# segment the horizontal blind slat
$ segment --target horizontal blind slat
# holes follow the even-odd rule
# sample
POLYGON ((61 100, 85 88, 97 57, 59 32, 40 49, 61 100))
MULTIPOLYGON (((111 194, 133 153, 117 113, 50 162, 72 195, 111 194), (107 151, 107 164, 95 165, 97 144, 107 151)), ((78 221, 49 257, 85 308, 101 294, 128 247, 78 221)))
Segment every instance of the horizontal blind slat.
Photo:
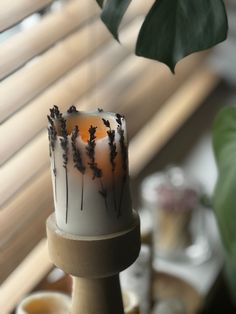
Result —
POLYGON ((95 1, 79 0, 73 0, 60 10, 50 14, 44 18, 36 25, 15 35, 7 40, 0 44, 0 59, 5 61, 0 63, 0 80, 14 71, 31 59, 44 51, 59 40, 76 30, 80 25, 88 19, 98 14, 98 10, 95 1))
POLYGON ((204 61, 206 54, 205 52, 188 56, 177 65, 175 77, 170 71, 166 71, 166 66, 160 63, 160 69, 155 72, 153 67, 153 73, 149 73, 152 80, 136 83, 135 92, 130 91, 131 98, 128 94, 121 98, 121 102, 125 104, 124 108, 127 120, 129 121, 128 128, 129 135, 132 137, 140 130, 140 125, 145 125, 152 116, 156 114, 159 108, 161 109, 166 103, 169 97, 177 91, 181 86, 204 61))
MULTIPOLYGON (((37 58, 35 62, 31 63, 4 80, 0 85, 0 122, 2 122, 12 114, 51 84, 71 69, 84 58, 88 56, 111 38, 111 37, 104 25, 101 23, 100 18, 87 23, 80 29, 60 42, 56 47, 50 49, 45 53, 37 58), (13 89, 15 92, 11 93, 13 89)), ((136 24, 135 22, 131 23, 137 12, 132 12, 126 20, 126 27, 131 27, 136 24)), ((127 33, 125 30, 124 35, 127 39, 134 33, 131 31, 127 33)))
POLYGON ((35 248, 25 259, 22 263, 9 277, 0 287, 0 307, 3 314, 7 314, 12 311, 14 306, 19 302, 21 298, 34 288, 34 287, 50 269, 53 266, 49 259, 48 250, 45 239, 43 239, 35 248), (17 288, 15 287, 17 282, 17 288), (25 279, 28 278, 28 280, 25 279))
POLYGON ((114 73, 112 78, 109 82, 105 81, 98 85, 96 89, 90 92, 88 96, 80 98, 77 102, 80 104, 80 109, 85 110, 94 110, 94 104, 101 104, 105 111, 106 110, 116 111, 124 114, 127 120, 128 133, 131 138, 164 103, 171 94, 175 92, 177 88, 181 85, 188 75, 189 75, 202 63, 206 53, 204 52, 189 56, 183 61, 178 64, 176 71, 176 75, 174 76, 168 71, 166 71, 166 66, 160 63, 146 62, 145 66, 132 69, 132 60, 133 56, 131 56, 124 62, 120 65, 118 70, 114 73), (127 69, 131 70, 127 73, 127 69))
POLYGON ((3 208, 0 212, 1 229, 0 230, 0 251, 4 247, 8 246, 9 241, 16 235, 25 223, 25 221, 29 220, 32 215, 35 215, 35 212, 41 212, 46 208, 53 207, 52 197, 52 187, 49 167, 46 167, 43 171, 27 183, 26 187, 22 189, 21 193, 15 195, 15 196, 8 205, 3 208))
MULTIPOLYGON (((2 185, 4 190, 0 197, 0 201, 2 204, 12 197, 17 190, 30 179, 31 175, 35 170, 31 162, 31 166, 25 169, 25 174, 22 178, 20 175, 14 185, 14 176, 6 176, 9 169, 13 168, 15 173, 21 173, 21 165, 24 161, 22 156, 26 155, 29 160, 37 160, 37 167, 41 169, 43 167, 48 164, 48 142, 46 132, 44 132, 36 138, 38 145, 31 149, 31 146, 35 143, 35 139, 31 142, 16 155, 16 158, 10 159, 3 168, 5 171, 5 176, 2 175, 3 179, 2 185)), ((86 110, 90 110, 95 109, 98 104, 103 107, 102 103, 99 104, 98 101, 104 101, 104 109, 112 108, 115 111, 119 111, 119 101, 114 101, 115 105, 112 105, 113 99, 115 99, 114 94, 114 90, 115 82, 125 80, 125 77, 137 77, 142 74, 143 66, 149 64, 148 60, 135 58, 134 56, 130 56, 129 58, 121 63, 118 70, 118 76, 116 77, 115 71, 113 74, 114 78, 105 80, 101 87, 99 84, 96 89, 104 91, 98 95, 95 88, 92 93, 86 94, 81 98, 77 100, 81 109, 86 110), (124 70, 129 63, 130 72, 126 68, 126 72, 120 71, 120 67, 124 70), (136 63, 137 68, 132 66, 132 62, 136 63)), ((134 85, 130 92, 127 88, 127 100, 129 97, 134 100, 136 106, 141 106, 140 99, 143 100, 146 94, 146 88, 141 89, 143 94, 139 94, 139 99, 135 98, 134 95, 137 94, 137 89, 134 85)), ((191 62, 187 62, 181 66, 183 72, 187 72, 186 67, 191 71, 191 62)), ((172 75, 167 75, 167 77, 164 81, 166 86, 170 85, 170 84, 173 79, 172 75)), ((154 79, 153 73, 151 71, 149 76, 142 76, 143 82, 149 79, 154 79)), ((150 62, 150 66, 156 69, 157 73, 160 69, 160 64, 156 63, 154 67, 150 62)), ((161 85, 149 95, 156 95, 158 90, 163 89, 161 85)), ((117 93, 118 95, 123 93, 122 88, 117 87, 117 93)), ((155 97, 152 97, 153 101, 151 105, 155 107, 156 105, 155 97)), ((61 107, 62 110, 66 110, 67 104, 63 101, 64 106, 61 107)), ((161 79, 157 74, 156 79, 157 84, 161 79)), ((45 123, 46 111, 45 116, 42 116, 43 123, 45 123)), ((140 121, 139 129, 142 127, 142 121, 140 121)), ((198 60, 198 56, 193 58, 198 60)), ((192 61, 192 63, 197 62, 198 61, 192 61)), ((166 92, 169 97, 168 91, 166 92)), ((126 114, 125 110, 122 111, 126 114)), ((137 87, 141 87, 138 84, 137 87)))
POLYGON ((47 135, 44 131, 43 136, 40 134, 30 143, 10 160, 4 167, 0 168, 0 187, 1 185, 0 194, 0 204, 1 206, 12 196, 18 192, 27 182, 37 174, 45 167, 49 165, 49 160, 46 156, 48 150, 47 135))
POLYGON ((43 212, 35 214, 34 218, 33 218, 24 225, 22 227, 19 233, 9 242, 7 247, 0 253, 4 261, 9 261, 6 263, 4 263, 4 268, 1 264, 1 273, 0 275, 2 278, 6 276, 4 275, 13 271, 16 267, 19 262, 23 260, 23 259, 45 235, 45 222, 51 211, 48 207, 43 212))
POLYGON ((154 156, 180 127, 195 110, 201 105, 203 101, 217 85, 221 79, 204 67, 201 67, 197 72, 191 75, 184 83, 162 107, 156 114, 135 136, 130 144, 130 154, 129 158, 130 164, 130 171, 134 177, 137 176, 140 171, 154 156), (142 151, 140 151, 140 147, 142 147, 142 151), (141 153, 145 150, 145 154, 141 153))
POLYGON ((144 59, 139 59, 132 55, 125 59, 113 73, 112 78, 101 82, 89 94, 79 98, 76 102, 81 110, 96 110, 96 104, 100 104, 103 109, 108 111, 121 112, 122 102, 123 96, 127 94, 130 95, 134 92, 130 93, 130 89, 132 85, 136 86, 137 78, 141 78, 142 82, 144 81, 144 77, 148 78, 147 74, 151 67, 158 71, 159 67, 158 63, 154 66, 148 60, 144 59))
POLYGON ((16 23, 20 21, 31 14, 43 8, 53 2, 53 0, 27 0, 7 1, 4 0, 0 1, 0 32, 1 32, 10 27, 16 24, 16 23))
POLYGON ((172 94, 172 86, 178 87, 182 83, 186 76, 190 74, 203 62, 208 54, 207 52, 201 52, 196 54, 190 55, 178 63, 175 70, 175 76, 170 71, 166 71, 166 66, 162 63, 155 63, 151 62, 152 67, 150 71, 149 77, 154 79, 144 80, 142 75, 137 83, 129 89, 130 93, 124 93, 121 97, 120 109, 128 114, 135 111, 136 107, 136 103, 138 99, 143 96, 148 95, 153 95, 156 100, 156 105, 160 105, 164 102, 160 100, 163 98, 157 96, 162 93, 163 89, 168 95, 172 94))
MULTIPOLYGON (((0 140, 3 144, 2 149, 0 152, 0 163, 2 164, 8 160, 18 150, 38 133, 44 127, 46 127, 46 122, 45 118, 48 113, 50 107, 54 104, 63 104, 64 108, 65 108, 72 104, 84 93, 97 84, 97 82, 105 78, 130 52, 126 49, 121 47, 113 40, 108 46, 103 48, 99 53, 80 64, 72 71, 34 100, 27 105, 23 109, 16 113, 1 126, 0 140), (11 132, 16 126, 20 127, 19 131, 15 133, 11 132), (4 141, 7 135, 8 141, 4 141)), ((133 30, 132 25, 126 30, 128 33, 133 30)))
POLYGON ((4 80, 0 85, 0 122, 2 122, 16 111, 18 110, 49 86, 79 63, 82 59, 88 56, 111 37, 99 20, 95 20, 87 27, 83 28, 65 39, 32 62, 4 80), (96 30, 99 34, 98 38, 91 43, 88 39, 96 30))

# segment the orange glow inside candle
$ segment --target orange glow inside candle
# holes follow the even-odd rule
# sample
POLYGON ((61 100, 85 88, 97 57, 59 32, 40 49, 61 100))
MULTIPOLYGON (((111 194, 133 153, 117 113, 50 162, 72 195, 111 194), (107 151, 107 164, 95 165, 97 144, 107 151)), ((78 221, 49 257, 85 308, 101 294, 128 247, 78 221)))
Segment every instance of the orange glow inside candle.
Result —
MULTIPOLYGON (((89 115, 90 116, 80 115, 70 115, 66 117, 65 116, 66 121, 66 125, 68 134, 71 134, 73 129, 76 125, 79 127, 79 133, 82 140, 87 143, 89 139, 89 133, 88 131, 91 126, 97 127, 96 132, 96 139, 100 139, 106 137, 107 135, 107 129, 104 124, 101 118, 97 116, 89 115)), ((60 135, 60 131, 57 127, 58 134, 60 135)))

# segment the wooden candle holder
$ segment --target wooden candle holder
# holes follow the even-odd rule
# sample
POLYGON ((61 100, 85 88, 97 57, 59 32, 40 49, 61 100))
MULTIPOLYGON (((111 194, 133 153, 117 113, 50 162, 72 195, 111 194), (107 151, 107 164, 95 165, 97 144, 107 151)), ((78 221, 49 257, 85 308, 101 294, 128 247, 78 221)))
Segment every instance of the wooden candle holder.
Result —
POLYGON ((119 273, 134 262, 138 256, 140 248, 140 222, 137 214, 134 215, 133 226, 122 232, 102 236, 90 237, 84 237, 66 233, 60 230, 56 224, 55 215, 53 214, 47 219, 47 235, 50 258, 56 266, 70 274, 74 277, 74 281, 72 297, 72 314, 124 314, 122 298, 119 277, 119 273))

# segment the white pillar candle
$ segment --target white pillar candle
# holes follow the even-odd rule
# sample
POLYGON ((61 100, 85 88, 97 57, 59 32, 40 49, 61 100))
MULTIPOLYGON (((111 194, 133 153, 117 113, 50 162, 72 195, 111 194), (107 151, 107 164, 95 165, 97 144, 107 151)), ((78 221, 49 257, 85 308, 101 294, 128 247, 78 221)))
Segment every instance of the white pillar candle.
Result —
POLYGON ((50 111, 48 131, 49 129, 50 154, 55 211, 57 224, 60 229, 66 232, 82 236, 94 236, 113 233, 121 231, 132 225, 133 217, 129 186, 128 162, 126 126, 124 117, 118 114, 106 112, 100 109, 95 112, 79 112, 73 105, 65 114, 61 114, 56 105, 50 111))

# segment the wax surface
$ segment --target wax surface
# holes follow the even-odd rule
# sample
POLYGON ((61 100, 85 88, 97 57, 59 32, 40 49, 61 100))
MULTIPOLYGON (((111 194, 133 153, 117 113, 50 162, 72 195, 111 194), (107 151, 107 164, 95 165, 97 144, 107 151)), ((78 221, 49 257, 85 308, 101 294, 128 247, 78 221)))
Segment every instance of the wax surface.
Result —
POLYGON ((133 216, 129 186, 127 142, 125 119, 120 115, 99 110, 95 112, 79 112, 72 106, 65 114, 61 114, 56 106, 50 110, 49 123, 49 134, 51 167, 56 219, 58 227, 64 231, 83 236, 93 236, 113 233, 121 231, 130 226, 133 220, 133 216))

